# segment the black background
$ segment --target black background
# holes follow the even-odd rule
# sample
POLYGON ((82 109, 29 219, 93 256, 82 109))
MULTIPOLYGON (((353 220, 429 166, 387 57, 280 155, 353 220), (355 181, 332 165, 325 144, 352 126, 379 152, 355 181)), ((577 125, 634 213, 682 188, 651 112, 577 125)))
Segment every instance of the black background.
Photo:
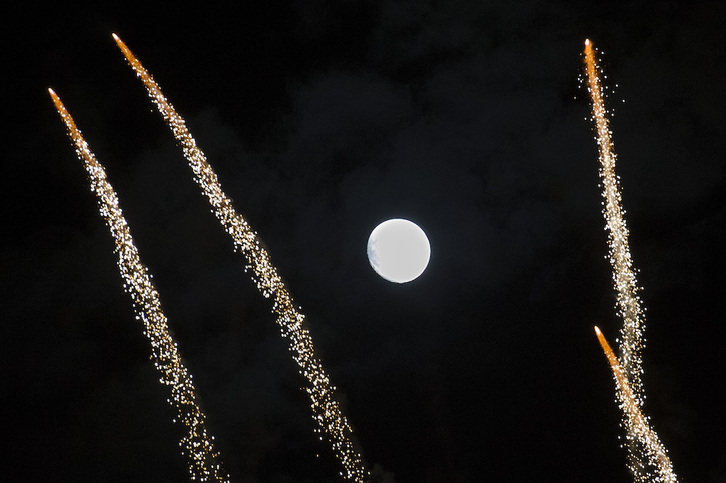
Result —
POLYGON ((614 345, 619 329, 600 202, 597 153, 582 75, 582 48, 587 37, 601 50, 632 251, 647 312, 645 371, 646 409, 684 482, 726 482, 723 339, 725 178, 723 2, 628 2, 290 2, 175 3, 168 8, 118 3, 108 7, 26 7, 5 17, 3 53, 7 74, 3 164, 2 330, 5 479, 20 481, 183 481, 187 475, 166 393, 148 359, 148 346, 116 269, 112 242, 88 190, 86 176, 46 91, 52 86, 66 104, 113 183, 142 256, 155 278, 171 327, 192 373, 225 463, 235 481, 336 481, 338 468, 326 444, 318 442, 300 377, 264 298, 256 291, 231 243, 208 209, 174 140, 110 37, 115 31, 139 57, 183 116, 236 205, 260 236, 306 317, 318 351, 338 389, 368 462, 391 481, 629 481, 612 376, 591 328, 597 323, 614 345), (427 232, 434 252, 426 273, 407 285, 388 284, 371 270, 364 252, 368 234, 380 222, 391 217, 411 218, 427 232))

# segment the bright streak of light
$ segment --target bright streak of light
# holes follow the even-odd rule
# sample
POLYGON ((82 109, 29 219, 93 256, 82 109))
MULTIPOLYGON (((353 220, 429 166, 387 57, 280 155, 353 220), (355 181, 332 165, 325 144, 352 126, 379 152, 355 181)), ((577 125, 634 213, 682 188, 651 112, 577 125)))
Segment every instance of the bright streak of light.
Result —
POLYGON ((613 280, 617 295, 617 302, 620 314, 624 322, 621 332, 622 344, 621 344, 623 367, 631 383, 637 403, 642 406, 643 400, 641 351, 643 347, 643 334, 644 318, 638 294, 639 288, 637 284, 628 242, 629 232, 624 218, 618 177, 615 173, 615 165, 616 157, 609 127, 599 75, 599 71, 594 55, 593 44, 586 40, 585 59, 589 92, 592 100, 593 118, 596 125, 596 140, 599 148, 600 170, 603 192, 603 210, 609 237, 610 262, 613 269, 613 280))
POLYGON ((657 477, 653 479, 649 477, 641 481, 649 481, 675 483, 677 478, 666 450, 655 432, 648 423, 648 419, 642 413, 627 378, 610 346, 599 328, 595 326, 596 335, 612 369, 616 384, 616 391, 620 407, 625 416, 629 434, 638 439, 644 447, 649 464, 656 469, 657 477))
POLYGON ((163 95, 159 86, 139 61, 117 35, 113 33, 113 38, 131 66, 142 81, 149 94, 180 144, 194 174, 195 181, 202 189, 212 207, 215 215, 234 242, 235 248, 245 256, 254 281, 262 294, 273 299, 273 311, 276 315, 283 337, 289 338, 289 348, 303 375, 309 383, 305 389, 311 400, 313 418, 328 437, 334 452, 344 469, 340 474, 351 481, 367 481, 370 475, 353 441, 353 431, 338 402, 334 396, 335 389, 319 360, 315 357, 313 342, 308 330, 303 327, 304 316, 295 305, 283 281, 273 265, 267 252, 261 245, 256 233, 252 230, 244 218, 236 212, 231 201, 223 191, 216 175, 186 127, 185 122, 163 95))
POLYGON ((647 455, 649 461, 656 465, 660 481, 676 481, 668 460, 652 457, 650 435, 634 423, 639 420, 630 416, 634 408, 640 412, 644 399, 642 383, 642 359, 644 318, 638 294, 639 288, 637 284, 628 242, 629 233, 624 217, 618 177, 615 173, 616 157, 604 102, 603 88, 600 81, 600 70, 597 64, 592 43, 586 39, 584 51, 588 90, 592 103, 592 109, 596 130, 596 139, 599 150, 600 173, 603 191, 603 212, 608 233, 609 257, 612 269, 614 286, 617 293, 617 304, 620 316, 623 320, 621 331, 621 351, 622 371, 628 382, 618 390, 626 430, 629 466, 637 481, 651 481, 648 468, 644 465, 643 450, 647 455))
POLYGON ((100 213, 108 226, 115 243, 115 251, 118 255, 118 265, 124 284, 124 288, 131 296, 137 319, 142 319, 144 326, 144 332, 151 344, 151 358, 161 375, 160 382, 170 388, 171 397, 168 401, 176 410, 176 421, 185 426, 186 432, 179 443, 187 460, 191 480, 228 482, 229 478, 222 468, 219 456, 213 446, 213 436, 208 436, 205 424, 206 417, 196 402, 196 394, 191 375, 183 364, 177 345, 168 330, 167 319, 162 310, 159 295, 152 283, 147 267, 141 262, 128 225, 120 208, 118 198, 107 178, 104 168, 96 159, 71 116, 55 92, 49 88, 49 92, 75 146, 78 157, 82 160, 89 175, 91 190, 96 194, 100 213))

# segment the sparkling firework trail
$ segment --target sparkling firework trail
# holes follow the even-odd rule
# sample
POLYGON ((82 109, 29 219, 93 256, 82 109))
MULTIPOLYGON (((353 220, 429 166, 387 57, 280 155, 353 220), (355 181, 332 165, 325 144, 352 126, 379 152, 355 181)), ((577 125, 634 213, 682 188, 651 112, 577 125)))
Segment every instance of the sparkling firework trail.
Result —
POLYGON ((100 213, 107 223, 115 244, 115 250, 118 255, 118 265, 126 290, 132 297, 136 318, 143 321, 146 335, 151 343, 151 358, 161 375, 160 383, 170 387, 171 397, 168 402, 175 407, 177 414, 175 422, 180 422, 186 427, 186 433, 180 442, 182 452, 187 459, 191 480, 228 482, 229 478, 222 468, 218 454, 214 449, 211 437, 207 433, 204 414, 196 403, 196 394, 191 375, 183 363, 175 342, 169 332, 166 318, 161 307, 159 295, 152 283, 147 267, 141 262, 128 225, 122 213, 117 195, 108 181, 104 168, 96 159, 68 111, 54 91, 49 89, 53 101, 75 145, 77 154, 88 172, 92 191, 96 194, 100 213))
POLYGON ((623 324, 621 331, 621 348, 622 372, 627 381, 626 385, 621 384, 617 394, 624 412, 623 419, 627 434, 627 445, 629 466, 637 481, 650 481, 649 472, 644 463, 643 450, 651 464, 656 464, 659 481, 676 481, 668 460, 652 456, 651 435, 657 437, 653 431, 644 432, 642 427, 635 423, 640 420, 631 416, 631 403, 639 414, 642 409, 644 398, 642 383, 642 359, 644 318, 638 294, 639 288, 637 284, 628 242, 629 233, 624 217, 618 177, 615 173, 615 154, 604 103, 603 91, 592 43, 586 39, 584 50, 588 89, 592 102, 593 119, 595 123, 600 164, 600 177, 602 181, 603 210, 608 234, 609 258, 612 268, 614 285, 617 293, 617 305, 623 324))
POLYGON ((637 284, 628 242, 629 233, 623 214, 619 183, 619 179, 615 173, 615 153, 603 98, 603 92, 599 77, 599 70, 595 60, 593 45, 587 40, 585 50, 585 59, 588 83, 588 90, 592 99, 593 118, 596 124, 597 142, 599 149, 600 169, 603 191, 603 213, 606 219, 609 238, 610 262, 613 269, 613 280, 617 293, 617 302, 620 314, 623 319, 621 334, 622 341, 621 345, 623 368, 631 384, 637 402, 640 407, 643 403, 642 374, 643 373, 641 355, 643 344, 643 331, 644 319, 638 295, 639 288, 637 284))
POLYGON ((266 251, 261 245, 256 233, 252 230, 244 218, 236 212, 231 201, 223 191, 215 173, 186 127, 185 122, 163 95, 157 83, 117 35, 113 34, 114 40, 146 88, 149 96, 158 108, 180 144, 194 174, 195 181, 202 189, 212 207, 217 218, 234 241, 235 249, 240 251, 245 257, 253 279, 261 293, 268 298, 273 297, 273 311, 276 315, 283 337, 289 338, 289 347, 303 375, 309 383, 305 389, 309 396, 314 419, 327 436, 334 452, 344 469, 340 474, 347 479, 354 481, 366 481, 371 476, 353 442, 351 427, 334 395, 335 388, 332 384, 321 363, 315 356, 313 342, 308 330, 303 327, 304 315, 300 313, 266 251))
POLYGON ((675 483, 677 478, 673 470, 672 465, 665 448, 641 411, 630 384, 610 346, 599 328, 595 326, 596 335, 612 369, 616 382, 616 391, 620 406, 626 418, 629 435, 632 434, 644 446, 648 462, 652 467, 656 468, 657 477, 654 479, 648 478, 643 481, 653 481, 666 483, 675 483))

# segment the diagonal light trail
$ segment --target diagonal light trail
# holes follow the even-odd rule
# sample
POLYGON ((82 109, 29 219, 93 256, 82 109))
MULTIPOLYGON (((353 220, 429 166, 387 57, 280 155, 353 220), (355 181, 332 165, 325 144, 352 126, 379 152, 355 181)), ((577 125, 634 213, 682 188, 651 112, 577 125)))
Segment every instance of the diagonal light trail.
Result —
POLYGON ((603 191, 603 213, 606 220, 609 239, 609 257, 613 272, 613 280, 617 295, 617 303, 623 322, 621 333, 622 366, 632 386, 634 395, 639 406, 643 405, 642 370, 642 358, 644 318, 638 294, 640 289, 637 283, 628 241, 629 232, 624 218, 618 177, 615 173, 616 156, 607 117, 597 64, 595 60, 593 45, 587 40, 585 50, 585 58, 588 88, 592 100, 593 118, 596 128, 596 138, 599 150, 600 169, 603 191))
POLYGON ((231 201, 223 191, 216 175, 203 153, 188 130, 183 119, 163 95, 159 86, 139 61, 117 35, 113 34, 114 39, 129 63, 143 83, 149 95, 180 144, 193 172, 195 181, 202 189, 213 209, 215 215, 227 233, 232 237, 236 250, 244 255, 256 286, 265 297, 273 299, 273 311, 277 316, 277 322, 281 329, 283 337, 288 338, 291 352, 308 384, 305 389, 310 398, 313 417, 327 437, 337 458, 343 467, 342 476, 351 481, 366 481, 371 477, 353 440, 353 431, 334 394, 335 389, 315 353, 312 339, 307 329, 303 327, 304 316, 295 305, 283 281, 272 263, 268 253, 261 245, 256 233, 252 230, 245 219, 235 211, 231 201))
MULTIPOLYGON (((592 103, 593 120, 595 124, 596 139, 599 150, 600 176, 602 183, 603 209, 608 235, 609 256, 619 315, 623 321, 620 347, 622 364, 618 363, 618 369, 627 380, 627 384, 620 384, 617 393, 623 413, 623 421, 627 434, 628 465, 637 481, 652 481, 650 465, 655 465, 658 481, 676 481, 669 460, 652 456, 652 437, 658 438, 653 431, 646 432, 633 414, 640 414, 644 400, 642 360, 644 317, 638 294, 640 288, 637 283, 628 241, 629 231, 625 221, 618 177, 615 173, 616 156, 609 126, 600 79, 600 71, 596 61, 592 43, 586 39, 584 53, 588 90, 592 103)), ((600 342, 604 341, 598 331, 600 342)))
POLYGON ((191 375, 183 362, 176 343, 169 332, 167 319, 162 310, 159 294, 153 285, 148 269, 142 262, 119 204, 118 198, 106 175, 104 168, 96 159, 71 116, 55 92, 49 89, 53 101, 75 145, 77 155, 82 160, 89 175, 91 189, 96 195, 100 213, 105 220, 113 237, 118 260, 117 264, 124 283, 124 288, 131 296, 136 317, 143 321, 145 334, 151 343, 151 359, 161 375, 160 383, 169 386, 171 397, 168 402, 176 408, 176 421, 184 425, 186 433, 179 443, 186 458, 191 480, 229 482, 229 477, 223 470, 219 457, 213 446, 213 436, 209 436, 205 424, 205 416, 197 403, 196 392, 191 375))
POLYGON ((647 419, 643 414, 633 392, 629 382, 610 346, 599 328, 595 325, 595 331, 601 346, 613 372, 616 383, 616 391, 620 406, 627 421, 628 431, 643 444, 649 465, 656 468, 657 476, 655 480, 649 478, 647 481, 653 481, 665 483, 677 483, 677 478, 666 450, 655 432, 650 426, 647 419))

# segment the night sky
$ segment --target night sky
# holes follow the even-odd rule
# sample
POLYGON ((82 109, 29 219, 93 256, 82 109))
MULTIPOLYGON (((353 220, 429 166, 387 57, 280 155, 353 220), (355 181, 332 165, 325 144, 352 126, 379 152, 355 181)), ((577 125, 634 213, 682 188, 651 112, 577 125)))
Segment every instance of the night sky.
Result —
POLYGON ((213 9, 196 2, 177 2, 169 9, 119 3, 89 10, 58 6, 44 11, 29 5, 5 18, 3 55, 5 67, 3 156, 2 317, 4 477, 11 481, 185 481, 187 471, 166 390, 149 360, 149 346, 119 277, 113 243, 87 184, 87 177, 46 90, 52 86, 69 109, 114 186, 142 258, 154 276, 171 329, 195 381, 213 435, 234 482, 337 482, 339 468, 326 443, 319 441, 299 375, 270 308, 244 270, 245 262, 211 213, 173 137, 110 36, 115 31, 154 76, 187 123, 239 211, 259 234, 306 320, 319 355, 338 390, 367 462, 387 482, 629 481, 612 375, 592 328, 597 323, 614 346, 619 331, 599 191, 598 160, 582 66, 583 41, 589 37, 601 51, 632 252, 646 309, 645 407, 683 482, 726 482, 726 412, 723 309, 726 230, 724 2, 690 2, 316 1, 229 2, 213 9), (433 247, 430 265, 419 279, 404 285, 388 283, 373 272, 366 257, 367 236, 378 223, 394 216, 413 220, 426 231, 433 247))

